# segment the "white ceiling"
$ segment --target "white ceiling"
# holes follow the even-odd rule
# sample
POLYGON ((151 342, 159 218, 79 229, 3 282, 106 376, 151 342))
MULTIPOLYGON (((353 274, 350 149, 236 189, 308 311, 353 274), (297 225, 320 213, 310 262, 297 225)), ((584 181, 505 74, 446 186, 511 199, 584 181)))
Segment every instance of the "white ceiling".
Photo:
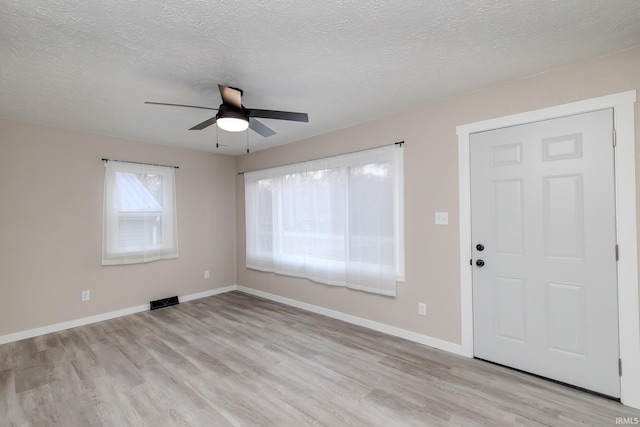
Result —
MULTIPOLYGON (((0 0, 0 117, 9 118, 208 151, 216 151, 216 125, 198 132, 187 129, 216 114, 205 110, 145 105, 144 100, 215 107, 221 103, 217 83, 242 88, 245 107, 308 112, 309 124, 262 119, 278 134, 266 139, 250 131, 249 143, 253 151, 291 142, 423 105, 452 95, 533 74, 640 44, 640 0, 451 0, 445 1, 423 0, 259 0, 253 1, 195 0, 0 0)), ((248 133, 234 134, 220 131, 218 138, 227 148, 217 152, 234 155, 245 153, 248 133)))

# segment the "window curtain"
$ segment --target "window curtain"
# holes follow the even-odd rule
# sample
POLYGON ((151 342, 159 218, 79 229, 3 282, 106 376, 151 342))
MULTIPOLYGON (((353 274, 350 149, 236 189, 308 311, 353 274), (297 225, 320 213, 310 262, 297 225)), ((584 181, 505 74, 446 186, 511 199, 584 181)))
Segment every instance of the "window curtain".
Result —
POLYGON ((403 233, 402 147, 394 145, 385 147, 279 167, 245 174, 246 267, 254 269, 305 278, 325 284, 342 286, 387 295, 396 295, 396 281, 404 280, 403 233))
POLYGON ((116 161, 106 161, 104 196, 103 229, 103 248, 102 265, 109 265, 139 263, 178 257, 178 246, 175 180, 175 168, 171 167, 148 165, 116 161))

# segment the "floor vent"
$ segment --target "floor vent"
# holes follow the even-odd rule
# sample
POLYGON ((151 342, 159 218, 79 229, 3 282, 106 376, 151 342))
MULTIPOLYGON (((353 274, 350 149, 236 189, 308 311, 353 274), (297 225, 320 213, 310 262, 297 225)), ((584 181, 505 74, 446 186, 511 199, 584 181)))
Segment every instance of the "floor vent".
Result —
POLYGON ((173 297, 166 298, 153 301, 150 301, 150 310, 154 310, 179 304, 179 301, 177 296, 173 296, 173 297))

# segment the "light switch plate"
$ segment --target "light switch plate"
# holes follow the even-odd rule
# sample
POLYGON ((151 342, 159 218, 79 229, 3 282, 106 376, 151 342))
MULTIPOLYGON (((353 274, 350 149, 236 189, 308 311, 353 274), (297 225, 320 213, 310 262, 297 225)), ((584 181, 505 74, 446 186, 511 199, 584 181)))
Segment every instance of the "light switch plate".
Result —
POLYGON ((426 316, 426 304, 421 302, 418 305, 418 311, 419 315, 426 316))
POLYGON ((435 224, 440 225, 447 225, 448 223, 448 212, 435 212, 435 224))

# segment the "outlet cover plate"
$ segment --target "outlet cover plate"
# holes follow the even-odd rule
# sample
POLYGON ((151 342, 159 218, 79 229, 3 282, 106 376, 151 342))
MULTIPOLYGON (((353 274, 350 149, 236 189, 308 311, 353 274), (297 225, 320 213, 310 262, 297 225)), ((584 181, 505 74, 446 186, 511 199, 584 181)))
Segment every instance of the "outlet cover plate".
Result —
POLYGON ((435 212, 435 224, 440 225, 447 225, 448 223, 448 212, 435 212))
POLYGON ((88 290, 84 290, 86 291, 82 291, 81 295, 81 299, 84 303, 84 301, 89 301, 90 299, 90 291, 88 290))

